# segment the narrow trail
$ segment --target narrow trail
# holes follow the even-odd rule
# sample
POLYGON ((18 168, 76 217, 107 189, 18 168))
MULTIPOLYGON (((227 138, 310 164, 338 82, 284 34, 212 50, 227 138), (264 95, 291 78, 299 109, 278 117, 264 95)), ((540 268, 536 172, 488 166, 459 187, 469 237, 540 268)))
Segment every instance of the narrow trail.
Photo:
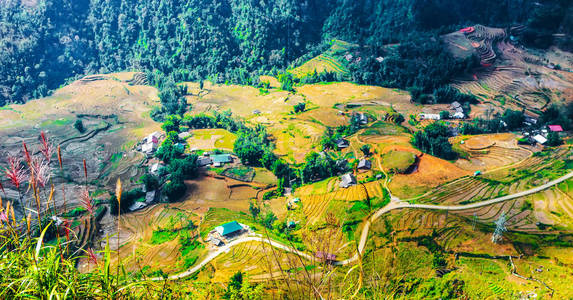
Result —
MULTIPOLYGON (((371 224, 383 215, 393 210, 406 208, 419 209, 453 211, 458 211, 478 208, 510 200, 539 192, 569 179, 573 177, 573 171, 566 175, 542 185, 528 190, 505 196, 466 205, 447 206, 420 204, 412 204, 405 202, 390 194, 391 199, 390 203, 377 211, 368 218, 363 228, 359 242, 358 249, 359 254, 363 254, 366 245, 371 224)), ((202 261, 199 264, 184 272, 174 275, 168 277, 169 280, 178 280, 189 276, 197 272, 203 267, 220 255, 229 252, 231 248, 239 244, 247 242, 261 242, 266 243, 276 248, 292 253, 309 260, 314 258, 310 255, 299 251, 287 245, 263 237, 259 235, 252 235, 237 239, 222 247, 210 254, 202 261)), ((353 257, 340 261, 334 261, 333 265, 340 266, 347 265, 356 262, 360 256, 356 253, 353 257)), ((149 280, 157 281, 161 281, 165 278, 157 277, 149 280)), ((385 185, 386 187, 390 177, 386 177, 385 185)), ((381 168, 380 160, 379 159, 378 163, 381 168)))

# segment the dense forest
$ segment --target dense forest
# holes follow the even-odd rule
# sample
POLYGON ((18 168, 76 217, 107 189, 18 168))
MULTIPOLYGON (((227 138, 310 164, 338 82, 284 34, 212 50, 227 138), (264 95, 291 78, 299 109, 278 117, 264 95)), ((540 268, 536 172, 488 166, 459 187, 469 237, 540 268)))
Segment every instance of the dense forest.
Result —
MULTIPOLYGON (((369 47, 375 52, 378 47, 390 43, 404 43, 400 50, 406 61, 393 62, 395 66, 416 62, 409 57, 422 53, 441 61, 436 39, 430 39, 417 50, 411 48, 418 45, 412 37, 443 33, 463 25, 478 23, 501 27, 518 22, 531 25, 526 34, 532 44, 542 46, 547 44, 551 32, 569 32, 572 26, 570 1, 495 0, 469 0, 465 1, 445 0, 380 0, 307 0, 303 1, 199 0, 42 0, 36 1, 0 0, 0 105, 13 102, 24 102, 29 99, 44 96, 69 80, 81 75, 126 70, 157 70, 171 76, 175 81, 208 79, 217 82, 255 83, 256 74, 277 72, 282 70, 298 57, 321 47, 326 41, 337 38, 369 47)), ((364 69, 354 81, 409 87, 412 83, 393 80, 387 69, 364 69)), ((429 91, 442 82, 420 82, 421 87, 429 91)), ((459 70, 462 66, 443 67, 446 72, 459 70)), ((570 47, 570 41, 561 41, 565 47, 570 47)), ((425 80, 413 75, 412 80, 425 80)))

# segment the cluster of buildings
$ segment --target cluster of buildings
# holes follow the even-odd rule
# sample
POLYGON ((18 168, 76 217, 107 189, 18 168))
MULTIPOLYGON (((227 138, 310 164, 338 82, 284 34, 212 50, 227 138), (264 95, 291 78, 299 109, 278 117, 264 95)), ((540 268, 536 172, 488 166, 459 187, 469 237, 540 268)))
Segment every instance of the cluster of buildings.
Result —
POLYGON ((142 145, 141 146, 141 151, 145 154, 149 156, 153 155, 157 149, 159 145, 159 142, 163 135, 160 131, 156 131, 147 136, 143 141, 142 145))
POLYGON ((529 131, 525 131, 522 133, 525 139, 527 139, 527 140, 529 144, 533 144, 537 143, 543 145, 548 141, 547 136, 548 138, 549 132, 554 132, 558 133, 563 132, 563 130, 562 126, 558 125, 548 125, 547 128, 531 130, 529 131))
MULTIPOLYGON (((355 176, 351 173, 346 173, 340 177, 341 182, 340 180, 339 186, 342 188, 347 188, 353 186, 357 184, 357 180, 355 176)), ((358 163, 357 169, 360 170, 370 170, 371 168, 371 161, 366 159, 361 159, 358 163)))
MULTIPOLYGON (((460 103, 456 101, 455 101, 449 105, 449 115, 451 119, 464 119, 465 117, 464 109, 460 103)), ((442 118, 443 117, 439 114, 431 113, 421 113, 419 116, 421 120, 441 120, 442 118)))
POLYGON ((228 163, 232 163, 234 161, 232 156, 229 154, 211 154, 210 152, 206 152, 201 156, 199 157, 197 161, 197 165, 200 167, 208 166, 211 165, 215 167, 221 167, 226 164, 228 163))
POLYGON ((465 115, 462 105, 459 102, 455 101, 450 105, 450 110, 454 113, 450 113, 451 118, 458 119, 462 119, 466 116, 465 115))

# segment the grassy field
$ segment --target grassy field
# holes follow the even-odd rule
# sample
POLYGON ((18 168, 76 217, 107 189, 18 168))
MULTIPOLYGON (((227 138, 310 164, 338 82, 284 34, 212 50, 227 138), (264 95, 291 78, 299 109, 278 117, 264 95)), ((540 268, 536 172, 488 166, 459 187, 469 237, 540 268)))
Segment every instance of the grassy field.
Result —
POLYGON ((383 166, 391 172, 396 173, 404 173, 411 168, 411 166, 416 162, 416 157, 414 153, 406 151, 396 151, 392 150, 384 154, 383 161, 383 166))
POLYGON ((222 129, 199 129, 191 131, 192 136, 186 140, 190 148, 196 148, 200 150, 206 150, 221 149, 228 150, 232 151, 236 136, 232 133, 226 130, 222 129))

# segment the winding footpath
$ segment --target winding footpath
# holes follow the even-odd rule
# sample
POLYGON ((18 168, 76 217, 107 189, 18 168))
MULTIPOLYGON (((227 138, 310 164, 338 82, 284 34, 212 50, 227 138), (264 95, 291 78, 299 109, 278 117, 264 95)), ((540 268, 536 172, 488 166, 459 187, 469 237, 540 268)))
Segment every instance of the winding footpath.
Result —
MULTIPOLYGON (((573 177, 573 171, 566 175, 542 185, 528 190, 509 195, 488 200, 465 205, 450 206, 446 206, 423 204, 410 204, 390 195, 391 199, 390 203, 377 211, 372 215, 366 221, 359 240, 358 251, 354 256, 348 259, 340 261, 334 261, 333 264, 338 266, 347 265, 356 262, 363 253, 366 245, 371 224, 381 216, 393 210, 406 208, 417 209, 456 211, 478 208, 498 203, 533 194, 551 187, 569 179, 573 177)), ((178 280, 189 276, 197 272, 203 267, 221 254, 229 252, 236 245, 247 242, 261 242, 266 243, 276 248, 292 253, 309 260, 315 259, 310 255, 299 251, 287 245, 263 237, 259 235, 251 235, 234 240, 216 251, 210 254, 197 265, 184 272, 174 275, 168 277, 169 280, 178 280)), ((161 277, 151 278, 154 281, 161 281, 165 279, 161 277)))

